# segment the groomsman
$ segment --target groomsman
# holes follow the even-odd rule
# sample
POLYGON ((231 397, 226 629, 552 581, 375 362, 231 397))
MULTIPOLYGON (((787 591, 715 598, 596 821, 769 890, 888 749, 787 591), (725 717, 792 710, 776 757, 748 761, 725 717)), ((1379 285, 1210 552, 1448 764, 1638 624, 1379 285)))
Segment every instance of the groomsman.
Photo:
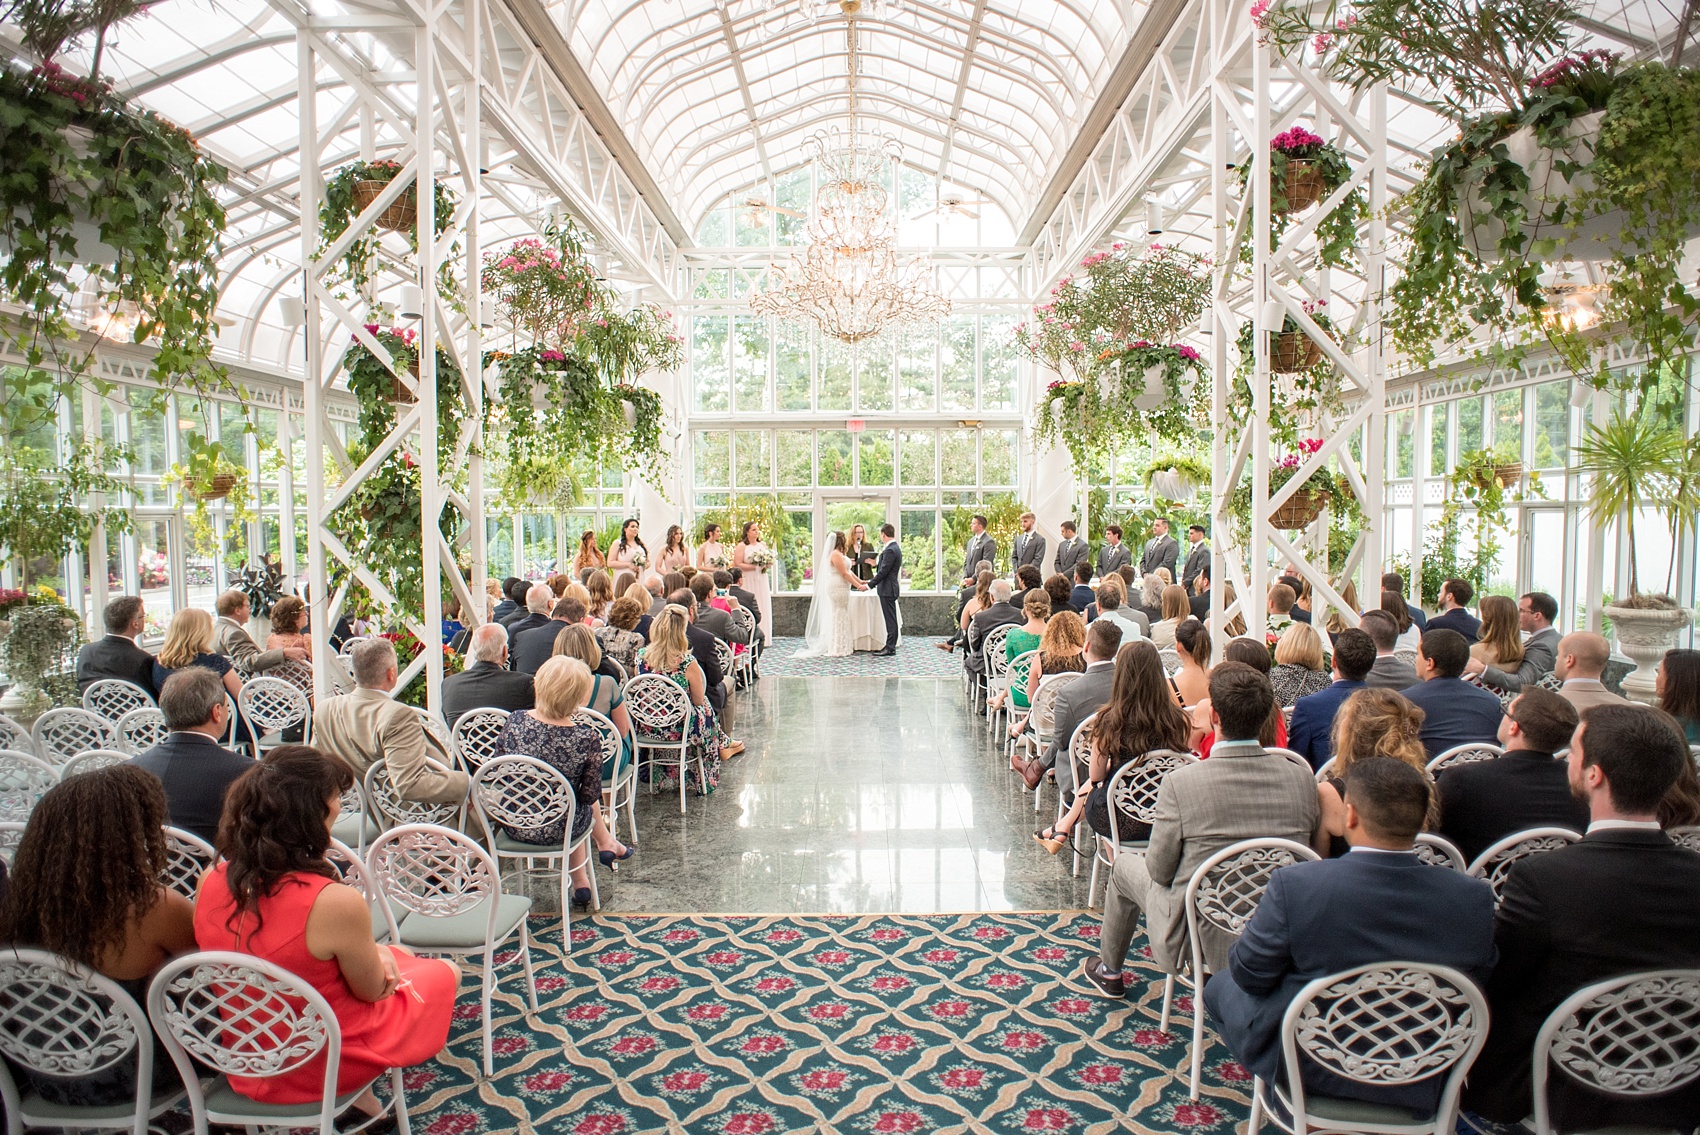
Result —
POLYGON ((1122 542, 1122 530, 1119 525, 1111 524, 1105 528, 1105 541, 1100 547, 1097 562, 1097 573, 1100 578, 1132 564, 1131 554, 1129 550, 1122 542))
MULTIPOLYGON (((984 515, 976 514, 971 519, 971 527, 972 535, 965 545, 964 572, 971 573, 975 564, 981 561, 991 561, 995 572, 997 561, 997 548, 994 539, 986 532, 987 520, 984 515)), ((971 574, 963 578, 963 584, 968 587, 974 582, 971 574)))
POLYGON ((1074 578, 1076 565, 1087 557, 1088 551, 1085 541, 1077 535, 1077 528, 1073 521, 1063 521, 1060 526, 1062 538, 1056 551, 1054 572, 1072 580, 1074 578))
POLYGON ((1011 570, 1012 576, 1024 565, 1030 565, 1042 572, 1046 546, 1046 538, 1035 530, 1035 515, 1030 512, 1024 512, 1019 519, 1020 531, 1013 537, 1011 570))
POLYGON ((1157 518, 1153 524, 1154 535, 1146 544, 1139 562, 1138 573, 1142 576, 1156 573, 1161 568, 1168 568, 1173 583, 1177 574, 1178 544, 1169 533, 1169 521, 1165 518, 1157 518))
POLYGON ((1192 590, 1194 580, 1203 572, 1207 571, 1210 561, 1210 549, 1206 541, 1205 529, 1201 525, 1195 524, 1189 527, 1187 534, 1190 546, 1180 582, 1183 587, 1192 590))

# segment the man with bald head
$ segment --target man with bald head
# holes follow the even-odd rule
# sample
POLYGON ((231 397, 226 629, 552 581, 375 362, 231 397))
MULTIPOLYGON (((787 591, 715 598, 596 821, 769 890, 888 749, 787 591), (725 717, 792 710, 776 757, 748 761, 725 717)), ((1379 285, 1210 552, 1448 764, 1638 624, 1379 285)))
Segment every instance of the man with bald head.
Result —
POLYGON ((1606 688, 1602 680, 1611 653, 1606 639, 1597 633, 1577 631, 1563 637, 1558 644, 1554 675, 1563 681, 1559 693, 1573 704, 1579 712, 1598 705, 1627 704, 1627 700, 1606 688))
POLYGON ((442 687, 442 706, 444 719, 452 727, 464 713, 476 708, 500 708, 511 712, 533 708, 535 695, 532 675, 508 669, 508 631, 498 623, 485 623, 475 628, 470 635, 468 647, 471 663, 460 673, 445 677, 442 687))

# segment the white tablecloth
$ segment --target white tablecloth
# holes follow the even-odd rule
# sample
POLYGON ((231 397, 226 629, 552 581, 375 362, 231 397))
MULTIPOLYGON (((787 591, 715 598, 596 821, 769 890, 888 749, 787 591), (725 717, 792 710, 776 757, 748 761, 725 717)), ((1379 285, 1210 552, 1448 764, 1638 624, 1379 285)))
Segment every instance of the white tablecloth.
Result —
MULTIPOLYGON (((849 616, 852 632, 854 649, 858 651, 875 651, 885 649, 887 630, 879 596, 871 591, 852 591, 849 597, 849 616)), ((899 603, 898 618, 900 633, 902 624, 901 605, 899 603)))

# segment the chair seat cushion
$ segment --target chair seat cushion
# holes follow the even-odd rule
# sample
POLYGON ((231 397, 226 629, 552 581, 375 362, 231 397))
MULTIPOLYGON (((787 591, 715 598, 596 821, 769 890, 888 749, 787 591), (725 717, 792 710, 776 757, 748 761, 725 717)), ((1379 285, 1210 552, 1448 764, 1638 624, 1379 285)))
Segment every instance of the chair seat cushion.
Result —
MULTIPOLYGON (((1434 1120, 1432 1115, 1424 1116, 1409 1108, 1321 1095, 1306 1091, 1306 1110, 1312 1117, 1342 1124, 1371 1124, 1415 1127, 1425 1129, 1432 1127, 1434 1120)), ((1283 1114, 1290 1116, 1292 1111, 1291 1098, 1282 1087, 1276 1092, 1283 1114)))
POLYGON ((382 831, 375 820, 363 813, 345 813, 332 826, 331 832, 332 836, 347 845, 353 846, 374 841, 382 831))
MULTIPOLYGON (((133 1094, 122 1102, 104 1105, 67 1104, 46 1100, 34 1092, 26 1092, 22 1098, 21 1108, 26 1126, 47 1126, 60 1125, 68 1127, 99 1126, 119 1126, 106 1121, 124 1120, 134 1115, 134 1101, 133 1094)), ((155 1115, 167 1109, 184 1096, 181 1088, 171 1092, 162 1092, 156 1089, 150 1110, 155 1115)))
POLYGON ((530 843, 516 839, 504 829, 498 827, 494 842, 496 850, 505 855, 524 856, 528 855, 541 857, 548 856, 559 856, 564 852, 560 842, 549 844, 540 844, 530 843))
MULTIPOLYGON (((270 1104, 253 1101, 232 1088, 225 1077, 220 1075, 207 1088, 205 1099, 207 1108, 216 1121, 221 1113, 231 1116, 252 1117, 264 1117, 268 1120, 316 1120, 320 1112, 320 1103, 315 1101, 297 1104, 270 1104)), ((351 1105, 365 1088, 339 1096, 334 1104, 338 1114, 351 1105)))
MULTIPOLYGON (((445 917, 432 917, 410 912, 400 923, 401 944, 425 950, 459 950, 468 951, 482 948, 489 917, 488 899, 456 915, 445 917)), ((494 940, 499 942, 512 932, 524 919, 531 907, 531 898, 524 896, 503 894, 498 901, 494 940)))

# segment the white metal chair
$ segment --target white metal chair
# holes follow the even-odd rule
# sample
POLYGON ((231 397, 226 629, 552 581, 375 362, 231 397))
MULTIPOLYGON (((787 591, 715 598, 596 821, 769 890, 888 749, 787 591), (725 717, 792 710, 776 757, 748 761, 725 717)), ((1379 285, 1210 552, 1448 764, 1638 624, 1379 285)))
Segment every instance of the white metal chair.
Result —
POLYGON ((380 835, 367 853, 367 869, 383 901, 392 941, 427 953, 483 954, 481 1001, 484 1073, 494 1075, 491 1015, 496 976, 495 947, 516 934, 532 1013, 538 1010, 526 919, 532 903, 529 897, 503 893, 496 861, 470 837, 451 829, 428 824, 406 824, 380 835), (404 913, 400 923, 396 919, 397 909, 404 913))
POLYGON ((45 793, 59 783, 59 769, 28 752, 13 750, 0 750, 0 821, 26 823, 36 804, 45 793))
POLYGON ((1331 756, 1317 768, 1315 775, 1315 782, 1319 785, 1325 782, 1331 776, 1336 760, 1335 756, 1331 756))
POLYGON ((162 712, 156 708, 145 707, 132 710, 122 716, 116 724, 120 748, 131 754, 139 754, 162 742, 169 731, 162 712))
POLYGON ((1669 829, 1666 834, 1674 841, 1680 845, 1694 851, 1700 852, 1700 825, 1669 829))
MULTIPOLYGON (((1095 713, 1080 721, 1070 739, 1066 759, 1070 761, 1075 787, 1085 783, 1089 775, 1092 732, 1097 714, 1095 713)), ((1056 822, 1060 822, 1072 804, 1071 794, 1062 792, 1060 779, 1057 797, 1056 822)), ((1078 878, 1081 865, 1081 857, 1078 840, 1071 839, 1072 855, 1071 877, 1078 878)))
MULTIPOLYGON (((1011 756, 1017 746, 1029 748, 1036 759, 1048 747, 1055 727, 1055 703, 1062 691, 1081 677, 1080 673, 1068 672, 1059 674, 1042 676, 1034 695, 1027 720, 1027 726, 1019 738, 1011 740, 1011 756)), ((1034 789, 1034 813, 1040 812, 1041 791, 1034 789)))
POLYGON ((196 896, 201 875, 214 864, 216 857, 214 848, 194 833, 168 825, 164 828, 169 859, 159 882, 193 902, 196 896))
POLYGON ((6 1105, 8 1135, 22 1135, 23 1129, 128 1129, 135 1135, 147 1135, 150 1119, 169 1109, 183 1096, 181 1091, 153 1099, 153 1037, 143 1010, 120 985, 78 963, 38 948, 9 947, 0 952, 0 1053, 26 1070, 61 1079, 94 1075, 119 1065, 135 1065, 134 1101, 117 1105, 69 1105, 47 1102, 33 1091, 21 1094, 5 1061, 0 1061, 0 1094, 6 1105))
MULTIPOLYGON (((187 953, 162 967, 149 987, 147 1013, 186 1085, 196 1134, 205 1135, 211 1123, 275 1129, 309 1127, 324 1135, 337 1135, 336 1117, 347 1110, 369 1085, 338 1095, 342 1036, 336 1016, 320 993, 284 968, 251 955, 228 952, 187 953), (325 1068, 321 1099, 303 1104, 260 1104, 235 1091, 227 1077, 266 1078, 290 1072, 322 1056, 325 1068), (209 1084, 202 1084, 203 1066, 220 1073, 209 1084)), ((401 1068, 389 1070, 390 1093, 400 1134, 410 1135, 401 1068)))
POLYGON ((1206 926, 1237 937, 1254 913, 1273 873, 1280 867, 1320 858, 1310 847, 1278 837, 1243 840, 1220 850, 1201 863, 1186 885, 1185 904, 1191 953, 1190 975, 1169 975, 1166 980, 1160 1028, 1167 1033, 1176 977, 1191 988, 1193 1025, 1189 1098, 1198 1099, 1200 1091, 1205 1013, 1202 994, 1208 972, 1203 953, 1202 934, 1206 926))
POLYGON ((1172 676, 1180 670, 1182 665, 1178 650, 1173 647, 1164 647, 1158 649, 1160 664, 1166 674, 1172 676))
POLYGON ((1550 1014, 1537 1035, 1534 1049, 1532 1089, 1536 1135, 1555 1135, 1549 1093, 1553 1066, 1590 1090, 1619 1098, 1664 1095, 1700 1081, 1700 969, 1654 971, 1624 975, 1577 990, 1550 1014))
POLYGON ((987 702, 996 682, 1001 678, 1008 663, 1005 641, 1018 624, 1003 624, 986 633, 982 640, 981 654, 983 665, 978 678, 978 697, 982 703, 987 702))
POLYGON ((495 745, 510 716, 510 711, 497 708, 477 708, 462 714, 451 730, 452 752, 469 772, 476 772, 483 763, 496 755, 495 745))
POLYGON ((486 762, 472 779, 472 797, 483 824, 489 852, 499 866, 504 858, 524 860, 528 873, 533 860, 561 860, 559 879, 563 918, 563 956, 571 954, 570 921, 571 905, 570 866, 575 857, 580 857, 590 879, 592 910, 600 910, 599 896, 591 856, 591 826, 575 840, 570 838, 576 819, 576 791, 559 770, 542 761, 523 754, 504 754, 486 762), (526 843, 512 836, 511 830, 538 830, 561 823, 564 837, 552 843, 526 843))
POLYGON ((0 713, 0 749, 36 754, 35 742, 29 729, 8 716, 0 713))
POLYGON ((1483 851, 1468 867, 1468 875, 1486 880, 1493 890, 1496 906, 1500 901, 1505 880, 1514 864, 1521 859, 1562 847, 1580 840, 1582 835, 1570 830, 1554 827, 1540 827, 1513 833, 1501 839, 1483 851))
POLYGON ((33 749, 38 756, 57 767, 78 754, 93 749, 119 749, 119 739, 114 724, 98 714, 81 708, 63 707, 48 710, 37 719, 32 728, 33 749))
POLYGON ((716 636, 713 640, 713 647, 717 664, 726 681, 730 682, 735 687, 736 683, 735 662, 735 654, 730 644, 716 636))
POLYGON ((15 821, 0 821, 0 858, 10 867, 28 823, 15 821))
POLYGON ((372 932, 375 941, 382 942, 388 938, 388 921, 381 907, 381 898, 373 884, 363 858, 352 848, 333 836, 325 854, 326 859, 341 877, 343 883, 359 891, 366 901, 371 915, 372 932))
POLYGON ((633 723, 635 753, 641 759, 645 752, 649 753, 651 793, 655 791, 658 781, 657 766, 675 762, 678 767, 679 799, 680 814, 686 813, 686 765, 689 758, 689 733, 692 722, 692 708, 687 693, 669 678, 656 674, 644 674, 629 680, 624 689, 625 704, 633 723), (658 761, 657 753, 677 751, 677 762, 658 761), (669 740, 669 734, 676 730, 679 736, 669 740))
POLYGON ((1443 837, 1431 833, 1423 832, 1416 836, 1414 850, 1418 858, 1426 865, 1445 867, 1464 873, 1468 873, 1468 864, 1461 850, 1455 845, 1443 837))
POLYGON ((152 696, 138 685, 119 679, 100 679, 91 683, 82 693, 82 707, 87 710, 115 723, 133 709, 157 707, 152 696))
POLYGON ((352 845, 362 855, 367 844, 381 833, 382 827, 374 817, 360 783, 356 782, 344 791, 340 799, 341 811, 338 819, 332 826, 331 833, 333 840, 352 845))
POLYGON ((79 754, 60 768, 60 780, 64 781, 75 775, 129 762, 130 756, 126 753, 105 749, 95 749, 79 754))
POLYGON ((1258 1135, 1264 1117, 1288 1132, 1371 1133, 1375 1135, 1451 1135, 1456 1124, 1461 1083, 1486 1041, 1489 1010, 1484 996, 1464 974, 1445 966, 1394 961, 1366 965, 1310 981, 1296 996, 1283 1017, 1281 1035, 1286 1084, 1273 1086, 1255 1078, 1248 1135, 1258 1135), (1337 1099, 1308 1092, 1301 1077, 1307 1061, 1336 1076, 1366 1085, 1396 1086, 1445 1075, 1435 1116, 1417 1119, 1411 1110, 1352 1099, 1337 1099))
POLYGON ((307 697, 295 684, 282 678, 258 676, 250 679, 239 688, 238 707, 249 727, 254 755, 257 760, 267 750, 286 743, 281 738, 282 732, 297 725, 308 726, 311 714, 311 707, 307 697))
MULTIPOLYGON (((1015 712, 1014 693, 1019 688, 1026 697, 1025 691, 1033 668, 1039 661, 1039 651, 1036 649, 1024 652, 1011 661, 1004 674, 1004 691, 1006 695, 999 711, 1004 724, 1004 743, 1001 747, 1005 750, 1006 756, 1013 755, 1014 741, 1007 736, 1007 728, 1013 724, 1015 712)), ((994 726, 992 735, 996 736, 995 720, 988 723, 994 726)))
MULTIPOLYGON (((622 805, 626 808, 630 840, 635 845, 638 841, 635 808, 637 781, 636 759, 627 762, 624 770, 614 772, 605 778, 604 802, 608 810, 607 822, 610 833, 616 833, 619 810, 622 805)), ((602 748, 604 770, 619 770, 619 762, 624 746, 619 730, 609 718, 593 710, 582 708, 574 712, 571 719, 575 724, 587 725, 597 730, 602 748)))
POLYGON ((1503 748, 1495 744, 1478 743, 1455 746, 1442 752, 1429 761, 1426 768, 1431 777, 1438 776, 1441 771, 1459 765, 1480 762, 1496 758, 1504 753, 1503 748))
MULTIPOLYGON (((457 802, 433 803, 405 800, 399 794, 384 762, 380 761, 368 768, 361 786, 366 805, 370 808, 372 817, 381 826, 418 823, 463 827, 462 805, 457 802)), ((438 763, 425 758, 433 767, 442 768, 438 763)))
MULTIPOLYGON (((752 642, 758 638, 754 617, 747 608, 739 606, 729 614, 735 628, 746 635, 752 642)), ((735 652, 734 666, 746 686, 754 680, 754 670, 755 648, 751 646, 740 652, 735 652)))
POLYGON ((1162 781, 1175 769, 1198 762, 1193 754, 1164 749, 1147 751, 1124 764, 1111 778, 1106 789, 1111 835, 1107 838, 1099 835, 1096 840, 1088 893, 1088 908, 1093 906, 1100 865, 1107 871, 1112 870, 1119 851, 1140 849, 1148 846, 1148 840, 1123 840, 1119 828, 1124 818, 1150 825, 1155 821, 1155 806, 1162 781))
POLYGON ((1267 753, 1284 757, 1309 773, 1313 772, 1309 761, 1295 751, 1287 748, 1276 746, 1271 746, 1266 749, 1267 753))
POLYGON ((413 707, 425 731, 437 739, 445 753, 452 754, 454 750, 452 732, 439 715, 425 708, 413 707))

